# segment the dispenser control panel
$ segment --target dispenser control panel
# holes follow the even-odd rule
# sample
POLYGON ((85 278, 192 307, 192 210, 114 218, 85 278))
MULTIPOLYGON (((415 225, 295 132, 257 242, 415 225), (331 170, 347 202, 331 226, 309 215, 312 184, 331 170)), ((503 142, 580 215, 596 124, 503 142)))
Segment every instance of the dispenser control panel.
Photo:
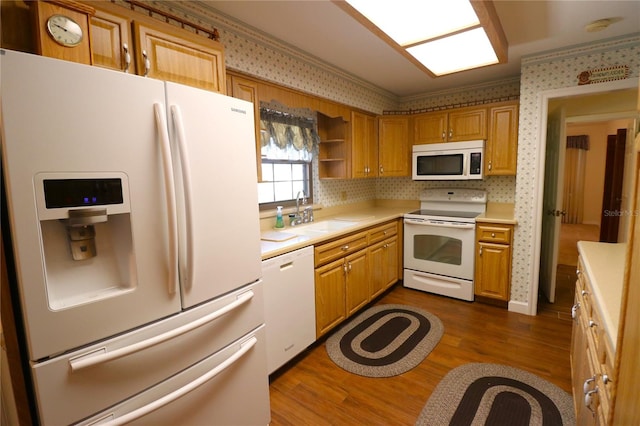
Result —
POLYGON ((118 178, 99 178, 97 179, 47 179, 43 181, 45 204, 47 208, 61 208, 119 204, 123 204, 123 199, 122 180, 118 178))

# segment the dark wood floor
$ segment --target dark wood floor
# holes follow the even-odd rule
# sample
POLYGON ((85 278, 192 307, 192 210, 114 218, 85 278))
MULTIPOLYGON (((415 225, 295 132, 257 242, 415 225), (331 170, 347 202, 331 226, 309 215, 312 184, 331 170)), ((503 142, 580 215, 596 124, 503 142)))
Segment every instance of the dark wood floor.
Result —
POLYGON ((569 352, 572 322, 552 315, 528 316, 509 312, 505 309, 476 302, 470 303, 405 288, 398 284, 374 304, 406 304, 422 308, 439 317, 444 325, 444 334, 440 342, 421 364, 409 372, 390 378, 366 378, 344 371, 331 361, 326 352, 324 339, 314 345, 293 363, 284 367, 272 376, 270 386, 272 425, 413 425, 435 387, 448 371, 465 363, 476 362, 498 363, 521 368, 548 380, 566 391, 571 393, 569 352))

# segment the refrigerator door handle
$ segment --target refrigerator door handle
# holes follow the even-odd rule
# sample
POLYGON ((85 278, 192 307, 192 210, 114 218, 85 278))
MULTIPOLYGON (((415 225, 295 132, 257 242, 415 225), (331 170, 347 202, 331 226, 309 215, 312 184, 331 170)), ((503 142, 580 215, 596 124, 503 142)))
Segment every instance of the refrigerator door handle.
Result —
POLYGON ((194 256, 194 238, 192 208, 192 196, 191 173, 190 167, 188 159, 189 159, 183 120, 179 106, 175 105, 171 105, 170 109, 177 136, 177 142, 182 173, 185 209, 186 233, 186 265, 179 266, 184 275, 184 288, 190 288, 192 284, 192 280, 194 256), (186 266, 186 271, 181 269, 186 266))
POLYGON ((68 360, 72 371, 77 371, 95 365, 108 362, 140 351, 156 345, 191 331, 208 323, 222 316, 246 303, 253 298, 254 294, 252 289, 237 296, 236 300, 213 312, 197 320, 148 339, 108 352, 104 350, 93 351, 88 355, 84 355, 68 360))
POLYGON ((168 289, 169 294, 176 294, 178 286, 178 234, 175 190, 172 159, 165 110, 163 105, 159 103, 154 103, 154 110, 157 128, 160 138, 163 161, 163 166, 165 182, 165 190, 167 202, 168 219, 169 249, 169 263, 170 261, 168 289))
POLYGON ((224 361, 203 375, 189 383, 178 389, 148 404, 104 424, 110 426, 115 426, 125 424, 131 422, 164 406, 169 404, 201 386, 219 374, 232 365, 245 355, 257 342, 257 337, 253 336, 240 344, 240 349, 224 361))

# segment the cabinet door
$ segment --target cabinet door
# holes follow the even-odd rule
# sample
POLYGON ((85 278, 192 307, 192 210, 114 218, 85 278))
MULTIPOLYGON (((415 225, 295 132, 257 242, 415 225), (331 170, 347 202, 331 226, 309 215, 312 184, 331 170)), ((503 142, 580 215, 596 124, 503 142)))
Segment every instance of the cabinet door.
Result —
POLYGON ((369 259, 370 265, 372 298, 376 297, 398 280, 398 250, 397 235, 369 248, 369 259))
POLYGON ((370 300, 371 292, 368 270, 368 259, 367 250, 362 250, 345 258, 346 272, 346 304, 347 316, 351 315, 364 306, 370 300))
POLYGON ((518 127, 518 103, 491 107, 489 111, 489 133, 487 141, 485 153, 487 161, 485 163, 485 175, 515 175, 517 163, 518 127))
POLYGON ((384 116, 379 119, 379 177, 410 176, 410 158, 411 154, 409 140, 409 116, 384 116))
POLYGON ((450 142, 486 139, 487 135, 487 113, 486 108, 463 108, 449 112, 448 119, 448 127, 447 140, 450 142))
POLYGON ((316 314, 316 334, 318 338, 343 321, 347 316, 345 307, 346 299, 346 269, 343 258, 315 270, 315 292, 316 314))
POLYGON ((436 112, 434 113, 426 113, 417 115, 413 117, 413 128, 414 132, 413 143, 415 145, 420 144, 441 143, 446 141, 447 119, 447 112, 436 112))
POLYGON ((133 53, 131 49, 133 48, 130 29, 131 21, 127 18, 96 9, 96 14, 90 18, 91 34, 91 49, 93 61, 93 65, 128 72, 135 73, 135 68, 133 62, 133 53))
POLYGON ((477 247, 475 263, 475 295, 506 301, 509 301, 510 267, 511 252, 510 245, 478 242, 477 247))
POLYGON ((236 76, 231 76, 230 80, 231 82, 229 95, 239 99, 245 100, 253 103, 255 135, 256 143, 256 162, 258 182, 262 182, 261 165, 261 149, 260 126, 260 114, 258 94, 258 84, 251 80, 236 76))
POLYGON ((352 111, 351 117, 352 141, 352 178, 374 177, 378 176, 378 150, 377 141, 375 133, 375 121, 374 117, 358 112, 352 111))
POLYGON ((134 22, 134 28, 136 48, 136 63, 139 74, 167 81, 171 81, 220 93, 226 94, 225 74, 223 53, 223 49, 220 43, 197 36, 189 37, 189 34, 174 35, 170 25, 160 27, 134 22))

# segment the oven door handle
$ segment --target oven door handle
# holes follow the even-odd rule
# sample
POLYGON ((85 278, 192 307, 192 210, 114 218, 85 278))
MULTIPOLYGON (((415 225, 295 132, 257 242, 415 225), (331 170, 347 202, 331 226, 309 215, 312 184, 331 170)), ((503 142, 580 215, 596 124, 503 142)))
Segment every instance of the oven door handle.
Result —
POLYGON ((425 226, 430 226, 450 228, 458 229, 462 230, 467 229, 475 229, 475 224, 472 223, 468 224, 460 224, 462 225, 446 223, 429 221, 430 220, 421 220, 409 219, 405 218, 404 221, 405 224, 425 226))

